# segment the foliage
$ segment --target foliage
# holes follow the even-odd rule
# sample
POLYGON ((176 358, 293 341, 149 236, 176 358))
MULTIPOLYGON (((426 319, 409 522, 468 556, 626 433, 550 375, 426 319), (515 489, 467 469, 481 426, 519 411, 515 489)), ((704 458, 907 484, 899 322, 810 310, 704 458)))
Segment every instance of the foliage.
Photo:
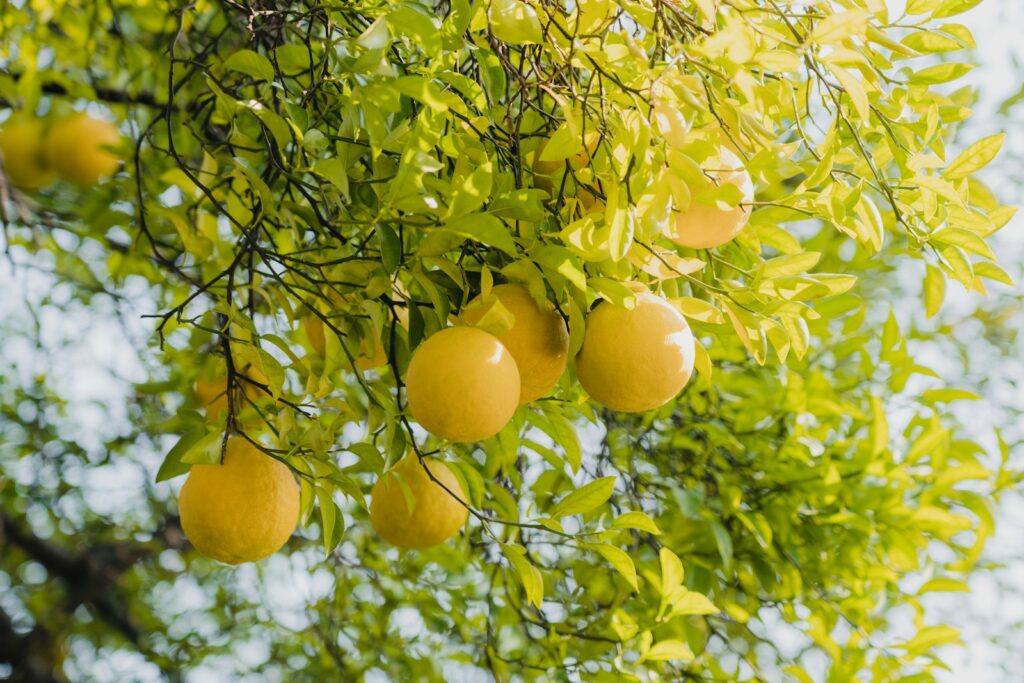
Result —
MULTIPOLYGON (((883 294, 908 269, 922 277, 922 311, 939 312, 949 279, 973 291, 1008 279, 985 240, 1013 216, 974 175, 999 152, 1000 136, 948 151, 953 130, 970 115, 971 90, 951 86, 971 65, 932 58, 973 46, 973 37, 954 19, 972 0, 909 0, 905 16, 891 15, 881 0, 825 0, 807 5, 763 0, 525 2, 193 2, 169 13, 162 2, 25 2, 2 10, 6 52, 0 95, 10 107, 44 116, 86 107, 120 121, 129 138, 123 173, 86 190, 62 183, 32 194, 5 186, 5 234, 11 251, 52 272, 86 306, 111 297, 152 322, 150 375, 131 400, 133 427, 90 449, 59 429, 61 396, 46 380, 3 387, 3 577, 18 587, 4 602, 0 633, 25 646, 1 657, 26 676, 94 678, 87 663, 113 649, 135 650, 170 676, 197 666, 231 667, 223 658, 256 641, 269 653, 251 667, 268 678, 360 677, 374 670, 393 680, 450 680, 453 668, 501 680, 930 680, 957 631, 927 619, 921 595, 961 589, 993 528, 993 498, 1018 482, 1015 472, 991 470, 946 405, 973 398, 916 357, 908 321, 891 312, 883 294), (601 411, 566 373, 553 397, 522 407, 497 438, 455 446, 426 435, 407 418, 402 381, 412 351, 473 298, 503 280, 523 282, 565 315, 575 354, 588 310, 600 299, 628 306, 639 281, 679 306, 699 338, 697 379, 670 405, 637 417, 601 411), (229 570, 197 557, 179 535, 168 479, 219 457, 224 435, 237 430, 259 442, 300 476, 306 529, 261 569, 229 570), (464 481, 472 513, 466 534, 432 551, 398 554, 370 531, 363 494, 410 449, 443 457, 464 481), (672 214, 708 183, 700 165, 723 144, 738 151, 758 188, 749 225, 734 242, 714 250, 678 249, 663 234, 672 214), (146 505, 104 517, 79 498, 70 473, 123 460, 147 467, 146 505), (231 407, 213 424, 201 414, 194 381, 226 374, 231 407), (388 362, 370 370, 355 362, 380 342, 388 362), (317 319, 327 332, 319 354, 308 332, 317 319), (288 594, 292 609, 267 610, 276 590, 288 594), (132 452, 138 449, 167 453, 161 466, 132 452), (177 606, 167 597, 193 593, 203 598, 177 606), (71 660, 41 654, 69 646, 71 660)), ((725 185, 700 199, 735 208, 739 193, 725 185)))

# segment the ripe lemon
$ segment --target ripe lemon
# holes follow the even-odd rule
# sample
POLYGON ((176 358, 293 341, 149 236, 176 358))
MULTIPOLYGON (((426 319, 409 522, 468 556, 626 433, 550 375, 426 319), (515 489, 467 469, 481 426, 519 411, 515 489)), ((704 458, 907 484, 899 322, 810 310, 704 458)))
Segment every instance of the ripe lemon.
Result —
MULTIPOLYGON (((503 284, 494 287, 491 293, 514 318, 514 323, 508 331, 496 335, 498 339, 509 351, 516 363, 520 378, 520 406, 547 394, 555 385, 565 370, 568 361, 569 335, 564 319, 551 307, 542 308, 530 294, 526 287, 514 284, 503 284)), ((463 314, 463 320, 468 324, 476 324, 495 304, 495 299, 485 300, 479 297, 469 304, 463 314)))
POLYGON ((667 301, 649 292, 637 293, 635 306, 631 311, 603 301, 587 317, 583 345, 576 359, 576 372, 581 385, 594 400, 611 409, 624 412, 640 412, 657 408, 674 398, 683 388, 692 374, 695 356, 694 338, 684 317, 667 301))
POLYGON ((183 530, 194 547, 205 556, 230 564, 257 561, 273 553, 283 546, 296 527, 299 511, 299 490, 288 467, 263 453, 243 438, 233 437, 228 442, 223 464, 193 464, 179 495, 179 513, 183 530))
POLYGON ((492 436, 501 430, 513 416, 519 401, 520 378, 515 361, 509 352, 496 337, 478 328, 461 326, 445 329, 433 335, 416 349, 409 364, 406 379, 407 400, 412 416, 427 431, 454 442, 473 442, 492 436))
POLYGON ((6 121, 0 129, 0 151, 3 155, 3 168, 10 182, 21 189, 32 190, 43 187, 54 179, 55 173, 45 163, 42 146, 44 135, 43 124, 41 120, 20 117, 6 121))
POLYGON ((438 545, 455 536, 466 522, 468 511, 462 502, 467 500, 464 492, 455 476, 445 463, 432 459, 425 459, 422 464, 415 455, 409 455, 376 482, 372 490, 370 517, 372 526, 381 537, 397 547, 408 549, 423 549, 438 545), (443 487, 430 478, 424 468, 425 463, 433 476, 443 487))
POLYGON ((116 125, 81 113, 77 113, 62 119, 53 124, 45 140, 43 150, 47 163, 65 179, 83 185, 91 185, 116 173, 120 159, 107 147, 118 147, 122 141, 116 125))
MULTIPOLYGON (((211 421, 217 421, 223 411, 227 410, 228 406, 227 385, 227 376, 212 378, 201 377, 196 380, 195 391, 200 403, 206 408, 207 417, 211 421)), ((251 402, 268 395, 252 382, 264 385, 268 384, 268 377, 259 369, 251 365, 240 369, 240 373, 251 380, 239 379, 236 384, 245 396, 244 400, 236 401, 236 411, 244 410, 251 402)))
POLYGON ((718 156, 706 164, 718 170, 708 172, 714 179, 713 185, 693 191, 689 208, 676 214, 674 223, 670 227, 670 239, 681 246, 700 249, 720 247, 735 238, 746 225, 750 216, 749 203, 753 201, 754 191, 752 180, 738 156, 726 147, 721 147, 718 156), (739 188, 743 196, 740 205, 727 210, 699 202, 698 197, 723 183, 730 183, 739 188))

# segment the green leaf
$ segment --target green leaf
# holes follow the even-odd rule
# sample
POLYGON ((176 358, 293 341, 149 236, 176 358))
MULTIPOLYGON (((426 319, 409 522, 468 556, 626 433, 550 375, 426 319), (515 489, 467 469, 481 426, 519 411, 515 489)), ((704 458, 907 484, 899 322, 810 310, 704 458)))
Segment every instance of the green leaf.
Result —
POLYGON ((520 0, 491 0, 489 13, 490 27, 495 37, 504 42, 514 45, 521 45, 533 43, 541 43, 543 39, 543 30, 536 12, 529 4, 520 0))
POLYGON ((692 660, 694 656, 688 645, 680 640, 671 639, 669 640, 663 640, 657 643, 647 652, 642 656, 640 661, 661 661, 684 660, 692 660))
POLYGON ((955 628, 943 625, 937 626, 927 626, 918 631, 914 638, 899 646, 906 651, 908 656, 915 657, 941 646, 960 642, 960 632, 955 628))
POLYGON ((977 254, 991 260, 995 260, 995 256, 987 242, 973 232, 958 228, 945 228, 930 235, 930 240, 959 247, 969 252, 977 254))
POLYGON ((934 592, 970 592, 969 586, 963 581, 951 578, 940 578, 942 577, 929 580, 919 589, 917 594, 921 595, 934 592))
POLYGON ((661 592, 663 596, 669 596, 677 587, 681 585, 684 578, 684 571, 682 563, 678 556, 667 547, 663 546, 659 550, 659 559, 661 574, 661 581, 662 585, 661 592))
POLYGON ((623 513, 614 519, 611 524, 611 528, 616 529, 634 529, 657 535, 662 533, 656 524, 647 514, 637 511, 623 513))
POLYGON ((349 198, 349 184, 346 165, 343 160, 335 158, 319 160, 313 167, 314 172, 327 180, 339 190, 344 197, 349 198))
POLYGON ((395 230, 385 223, 380 223, 375 227, 380 242, 382 263, 389 274, 394 274, 398 269, 401 263, 402 257, 402 245, 399 237, 395 230))
POLYGON ((930 85, 946 83, 960 78, 965 75, 973 69, 973 65, 962 63, 942 63, 922 69, 912 76, 915 85, 930 85))
POLYGON ((933 18, 944 18, 954 16, 965 12, 979 5, 982 0, 945 0, 933 13, 933 18))
POLYGON ((639 590, 637 575, 634 563, 628 554, 619 548, 608 544, 597 544, 586 546, 602 555, 623 577, 624 577, 635 592, 639 590))
POLYGON ((725 527, 717 520, 711 520, 709 524, 722 560, 725 571, 731 571, 733 556, 733 546, 731 537, 725 527))
POLYGON ((993 160, 999 152, 1006 138, 1004 132, 981 139, 974 143, 958 155, 947 167, 943 173, 945 177, 951 180, 961 179, 983 168, 993 160))
POLYGON ((614 489, 616 477, 608 476, 593 481, 571 492, 561 499, 548 514, 553 518, 558 518, 576 514, 582 514, 590 511, 604 504, 610 497, 614 489))
POLYGON ((564 122, 557 128, 544 145, 538 158, 539 161, 545 162, 562 161, 579 152, 583 149, 583 142, 579 128, 571 119, 564 122))
MULTIPOLYGON (((181 463, 194 464, 220 464, 223 453, 224 435, 222 429, 214 429, 206 433, 186 450, 180 454, 181 463)), ((222 415, 221 422, 225 419, 222 415)))
POLYGON ((602 277, 593 277, 588 279, 587 283, 592 288, 604 299, 619 307, 627 309, 632 309, 635 305, 636 293, 630 286, 625 283, 602 277))
POLYGON ((393 36, 406 36, 417 46, 429 55, 436 56, 440 54, 442 47, 440 25, 437 19, 415 9, 411 6, 400 6, 387 15, 386 20, 393 36))
POLYGON ((824 19, 817 22, 809 38, 811 42, 822 44, 835 44, 853 36, 863 36, 867 27, 868 13, 862 10, 849 11, 827 14, 824 19))
POLYGON ((336 548, 344 533, 344 518, 337 506, 334 502, 330 491, 321 485, 316 487, 315 492, 321 515, 321 522, 322 540, 326 556, 336 548))
POLYGON ((815 266, 821 258, 821 254, 817 252, 804 252, 804 253, 784 255, 765 261, 762 265, 760 271, 762 277, 767 279, 789 275, 794 275, 807 272, 815 266))
POLYGON ((182 461, 182 457, 190 451, 197 443, 207 435, 208 427, 204 425, 187 432, 181 436, 165 457, 156 475, 155 481, 159 483, 189 472, 192 463, 182 461))
POLYGON ((974 264, 974 274, 978 277, 989 279, 1012 287, 1015 283, 1011 276, 1004 270, 994 263, 982 261, 974 264))
POLYGON ((274 68, 269 59, 251 50, 243 49, 232 54, 224 63, 225 68, 245 74, 262 81, 273 81, 275 74, 274 68))
POLYGON ((872 455, 878 455, 884 452, 888 445, 889 441, 889 429, 887 416, 881 398, 876 395, 871 395, 872 418, 871 427, 871 451, 872 455))
POLYGON ((673 602, 670 612, 670 616, 700 616, 712 614, 717 614, 721 611, 704 594, 694 591, 686 591, 682 596, 673 602))
POLYGON ((543 600, 543 578, 539 570, 528 561, 525 556, 526 550, 522 546, 515 544, 502 544, 502 548, 506 557, 515 570, 524 588, 528 602, 539 608, 543 600))
POLYGON ((445 223, 444 229, 457 235, 497 248, 506 253, 513 256, 519 251, 508 227, 499 219, 492 215, 484 213, 476 213, 455 218, 445 223))
POLYGON ((961 400, 974 401, 981 400, 980 396, 973 392, 961 389, 949 388, 928 390, 922 393, 922 400, 929 403, 963 401, 961 400))
POLYGON ((392 82, 391 86, 399 92, 423 104, 438 113, 444 113, 448 111, 449 106, 440 87, 435 83, 422 76, 403 76, 392 82))

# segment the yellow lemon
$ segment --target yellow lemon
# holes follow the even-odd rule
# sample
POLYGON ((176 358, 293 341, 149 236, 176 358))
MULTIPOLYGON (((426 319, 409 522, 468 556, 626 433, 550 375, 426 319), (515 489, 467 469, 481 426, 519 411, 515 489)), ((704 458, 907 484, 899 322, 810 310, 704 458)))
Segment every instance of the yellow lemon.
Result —
POLYGON ((707 163, 716 169, 708 173, 713 176, 713 185, 693 191, 689 208, 676 214, 674 222, 670 227, 670 239, 682 246, 701 249, 721 246, 735 238, 746 225, 750 216, 749 203, 753 201, 754 191, 752 180, 738 156, 726 147, 721 147, 718 156, 707 163), (741 204, 730 209, 724 209, 697 201, 701 195, 725 183, 734 184, 742 193, 741 204))
POLYGON ((31 190, 41 188, 53 180, 55 173, 45 163, 42 145, 44 133, 42 120, 18 117, 5 122, 0 130, 0 152, 2 152, 4 172, 12 184, 22 189, 31 190))
POLYGON ((116 172, 120 161, 119 157, 107 148, 120 146, 121 137, 115 125, 82 113, 77 113, 62 119, 52 125, 44 143, 44 153, 47 163, 65 179, 83 185, 89 185, 111 176, 116 172))
MULTIPOLYGON (((226 375, 214 378, 199 377, 196 381, 194 390, 201 405, 205 407, 208 419, 212 421, 217 421, 222 413, 228 409, 227 383, 226 375)), ((247 366, 238 370, 243 375, 251 380, 238 379, 236 385, 242 389, 245 400, 236 401, 236 411, 243 411, 250 402, 269 395, 253 383, 264 385, 268 384, 268 379, 262 371, 252 366, 247 366)))
MULTIPOLYGON (((490 293, 515 318, 510 330, 495 336, 507 349, 516 363, 520 378, 520 405, 525 404, 547 394, 554 387, 565 370, 568 361, 569 339, 568 329, 562 317, 550 305, 543 309, 524 286, 513 284, 503 284, 494 287, 490 293)), ((463 314, 463 320, 468 324, 476 324, 495 304, 495 299, 485 300, 479 297, 469 304, 463 314)))
POLYGON ((406 379, 407 400, 412 416, 427 431, 454 442, 473 442, 493 436, 510 421, 518 405, 520 380, 515 361, 498 339, 485 331, 472 327, 451 327, 434 334, 416 349, 409 364, 406 379))
POLYGON ((370 517, 373 528, 385 540, 398 547, 408 549, 422 549, 438 545, 455 536, 466 522, 468 511, 463 503, 468 499, 455 476, 445 463, 432 459, 425 459, 422 464, 415 455, 408 455, 376 482, 372 490, 370 517), (425 464, 434 480, 426 473, 425 464))
POLYGON ((686 320, 670 303, 649 292, 637 293, 635 308, 628 310, 603 301, 587 317, 583 345, 576 359, 576 372, 581 385, 594 400, 611 409, 624 412, 640 412, 657 408, 674 398, 686 384, 692 374, 695 356, 695 342, 686 320))
POLYGON ((193 464, 179 495, 179 511, 182 527, 191 544, 203 555, 230 564, 257 561, 277 551, 288 540, 297 524, 299 511, 299 490, 289 468, 282 463, 268 456, 241 437, 233 437, 228 442, 223 464, 193 464))

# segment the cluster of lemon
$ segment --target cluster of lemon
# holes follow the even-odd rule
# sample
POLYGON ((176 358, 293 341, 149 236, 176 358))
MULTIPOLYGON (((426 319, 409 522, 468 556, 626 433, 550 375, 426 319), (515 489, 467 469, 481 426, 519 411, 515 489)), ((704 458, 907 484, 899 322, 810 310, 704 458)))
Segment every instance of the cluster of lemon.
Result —
MULTIPOLYGON (((504 284, 466 306, 461 324, 435 333, 415 350, 406 373, 406 394, 411 415, 427 431, 453 442, 474 442, 497 434, 511 419, 517 407, 549 394, 568 367, 569 334, 562 316, 549 304, 538 303, 522 285, 504 284), (514 319, 508 330, 495 335, 475 326, 498 304, 514 319)), ((292 533, 298 514, 298 490, 287 467, 239 436, 229 440, 222 465, 194 465, 181 491, 179 504, 182 526, 195 547, 204 554, 227 563, 259 560, 280 548, 292 533)), ((591 398, 614 410, 636 412, 653 409, 671 400, 685 386, 693 371, 695 341, 686 320, 669 302, 645 290, 637 292, 632 309, 601 302, 588 316, 582 348, 576 358, 577 377, 591 398)), ((468 517, 465 493, 454 473, 442 461, 409 455, 377 481, 372 492, 369 520, 378 535, 398 547, 419 550, 441 544, 459 532, 468 517)), ((226 409, 227 382, 200 380, 195 389, 214 419, 226 409)), ((362 352, 369 363, 379 351, 368 347, 362 352)), ((249 376, 262 381, 252 367, 249 376)))
MULTIPOLYGON (((501 284, 468 304, 461 314, 461 324, 438 331, 415 349, 404 380, 409 412, 424 430, 451 442, 466 443, 493 437, 510 422, 517 408, 550 394, 568 366, 570 339, 565 320, 548 301, 539 301, 521 284, 501 284), (493 320, 511 318, 511 325, 491 326, 493 320)), ((672 304, 637 284, 632 306, 625 307, 602 301, 587 316, 581 349, 575 359, 576 377, 590 398, 610 409, 625 412, 646 412, 668 403, 685 387, 694 369, 695 340, 685 319, 672 304)), ((200 552, 227 563, 258 560, 281 548, 295 527, 299 504, 298 490, 287 467, 240 437, 230 439, 222 465, 194 465, 180 495, 182 528, 200 552)), ((453 471, 441 461, 410 454, 374 484, 370 508, 370 523, 381 537, 400 548, 419 549, 440 545, 458 533, 469 517, 465 493, 453 471)), ((735 238, 748 221, 753 191, 751 178, 736 155, 723 147, 711 164, 709 187, 691 188, 691 207, 677 212, 667 236, 678 244, 694 248, 715 248, 735 238), (726 182, 737 186, 744 200, 736 207, 699 201, 701 194, 726 182)), ((593 148, 589 143, 581 154, 558 165, 534 161, 536 183, 553 185, 560 168, 586 165, 593 148)), ((380 338, 363 341, 353 365, 362 370, 383 366, 389 358, 380 338)), ((225 382, 196 386, 211 414, 225 410, 225 382)), ((311 347, 322 356, 327 348, 325 327, 313 316, 302 323, 311 347)), ((600 200, 590 194, 588 207, 597 208, 600 200)))
POLYGON ((22 114, 11 118, 0 127, 0 150, 4 174, 11 184, 23 190, 36 190, 48 185, 58 176, 68 181, 83 185, 91 185, 111 176, 117 171, 120 160, 115 152, 121 143, 121 137, 115 125, 82 113, 75 113, 50 122, 22 114))

